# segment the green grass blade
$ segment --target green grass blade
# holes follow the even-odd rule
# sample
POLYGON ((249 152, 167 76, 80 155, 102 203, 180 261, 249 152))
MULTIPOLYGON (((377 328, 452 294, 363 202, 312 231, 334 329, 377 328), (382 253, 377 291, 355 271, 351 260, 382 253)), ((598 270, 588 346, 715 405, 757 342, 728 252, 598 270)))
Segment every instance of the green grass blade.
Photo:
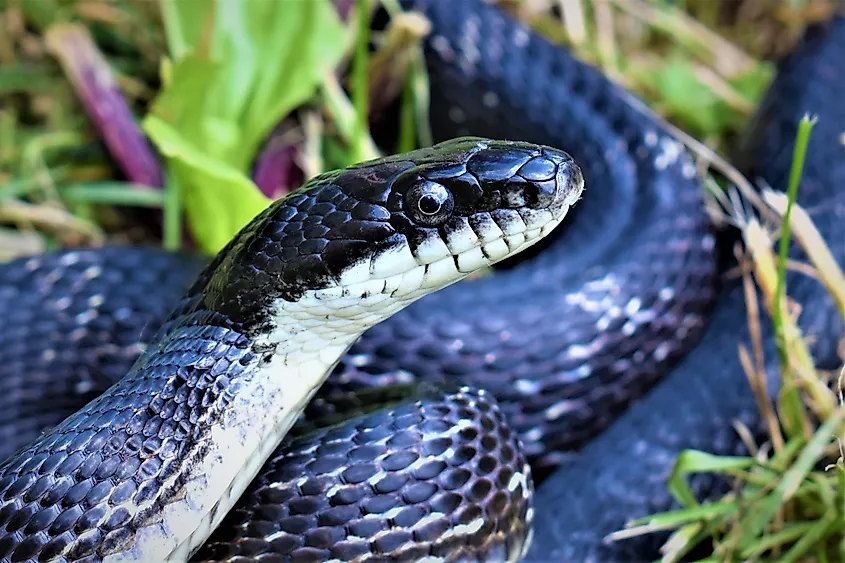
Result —
POLYGON ((806 116, 800 121, 794 147, 787 194, 788 202, 783 221, 782 233, 780 238, 777 265, 778 276, 775 295, 774 322, 778 343, 781 364, 785 370, 788 365, 781 308, 785 282, 786 266, 790 237, 790 220, 792 208, 797 198, 797 193, 803 171, 807 148, 812 128, 816 121, 815 117, 806 116))
POLYGON ((415 99, 412 81, 407 78, 402 90, 402 109, 400 119, 400 128, 399 137, 397 145, 397 152, 405 152, 413 149, 416 142, 416 130, 414 117, 415 99))
POLYGON ((831 418, 821 425, 772 492, 759 502, 743 521, 742 526, 737 529, 740 531, 739 546, 743 550, 759 537, 765 528, 773 519, 784 503, 790 500, 800 485, 807 477, 824 453, 831 440, 845 418, 845 410, 839 408, 831 418))
POLYGON ((753 458, 745 457, 719 456, 696 450, 686 450, 679 455, 668 481, 668 488, 675 498, 685 507, 693 507, 699 505, 685 479, 686 475, 690 473, 715 472, 726 472, 747 469, 755 464, 753 458))
POLYGON ((758 557, 777 547, 789 544, 798 540, 802 537, 811 532, 818 522, 798 522, 793 524, 788 525, 782 529, 763 536, 751 546, 743 551, 742 556, 745 558, 758 557))
POLYGON ((368 0, 356 0, 355 11, 357 18, 356 40, 353 65, 353 101, 356 111, 356 132, 352 146, 352 159, 358 161, 366 160, 367 152, 365 141, 368 135, 369 97, 368 70, 368 63, 369 55, 368 51, 370 28, 368 0))
MULTIPOLYGON (((0 200, 10 198, 23 197, 41 189, 41 181, 37 175, 27 175, 24 177, 14 178, 4 184, 0 185, 0 200)), ((50 169, 49 173, 51 180, 55 183, 59 183, 65 180, 71 172, 71 166, 59 166, 50 169)))
POLYGON ((827 534, 831 527, 839 522, 841 524, 834 511, 830 510, 822 518, 814 522, 805 532, 779 560, 783 563, 791 563, 808 554, 810 550, 819 545, 820 540, 827 534))
POLYGON ((69 203, 86 204, 97 204, 121 206, 148 207, 156 208, 164 205, 164 194, 160 189, 121 182, 102 182, 98 183, 78 184, 56 187, 61 199, 69 203))
MULTIPOLYGON (((672 529, 685 524, 710 520, 734 513, 738 508, 737 501, 720 501, 707 504, 701 504, 694 507, 680 509, 638 519, 631 521, 629 529, 638 528, 648 528, 653 530, 666 529, 672 529)), ((618 534, 625 534, 626 530, 615 533, 618 534)), ((613 537, 619 537, 614 534, 613 537)))
POLYGON ((182 241, 182 207, 181 188, 175 175, 169 175, 164 192, 163 225, 163 246, 166 250, 175 251, 181 247, 182 241))

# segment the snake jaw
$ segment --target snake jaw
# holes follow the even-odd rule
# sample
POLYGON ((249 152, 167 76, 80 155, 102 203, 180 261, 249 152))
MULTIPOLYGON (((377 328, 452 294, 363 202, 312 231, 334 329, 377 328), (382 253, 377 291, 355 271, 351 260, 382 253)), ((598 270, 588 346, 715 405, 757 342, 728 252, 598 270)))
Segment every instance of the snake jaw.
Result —
POLYGON ((584 179, 580 169, 567 153, 550 147, 520 142, 504 142, 474 137, 462 137, 405 154, 355 165, 341 175, 332 177, 332 182, 340 185, 365 178, 369 182, 382 182, 385 189, 367 188, 378 196, 367 202, 373 213, 390 226, 390 232, 377 240, 337 274, 336 281, 316 289, 313 298, 321 302, 339 296, 360 300, 362 306, 371 307, 374 296, 388 294, 398 307, 404 307, 435 288, 450 285, 485 267, 509 257, 534 243, 556 227, 581 195, 584 179), (432 204, 432 209, 424 211, 422 204, 432 204), (384 161, 393 175, 385 174, 384 161))

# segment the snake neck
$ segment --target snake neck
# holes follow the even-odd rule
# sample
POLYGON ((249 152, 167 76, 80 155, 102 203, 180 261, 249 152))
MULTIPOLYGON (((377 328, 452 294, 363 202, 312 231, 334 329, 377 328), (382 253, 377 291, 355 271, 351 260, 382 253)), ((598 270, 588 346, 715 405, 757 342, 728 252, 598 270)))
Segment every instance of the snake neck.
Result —
POLYGON ((390 158, 378 159, 319 177, 266 209, 236 236, 201 273, 154 338, 154 343, 118 383, 0 466, 0 552, 19 560, 30 558, 105 561, 184 561, 202 544, 250 483, 351 344, 364 332, 420 298, 452 284, 531 245, 559 224, 584 187, 581 172, 568 155, 550 147, 468 138, 390 158))
MULTIPOLYGON (((278 298, 270 307, 272 320, 265 331, 250 336, 248 345, 244 346, 242 333, 220 334, 221 327, 214 331, 216 340, 239 342, 248 352, 234 361, 228 351, 220 358, 219 349, 211 357, 221 359, 196 363, 193 367, 221 373, 213 382, 224 390, 225 401, 203 423, 205 438, 193 444, 182 475, 181 500, 168 505, 161 511, 161 525, 171 533, 162 534, 156 527, 141 530, 128 558, 126 552, 114 561, 158 560, 185 561, 200 547, 229 511, 295 422, 299 415, 340 359, 366 328, 422 297, 429 292, 420 269, 404 272, 378 280, 367 279, 362 269, 352 267, 344 275, 345 285, 306 292, 296 302, 278 298)), ((153 357, 183 348, 177 343, 197 330, 204 332, 207 328, 188 329, 202 313, 194 312, 172 322, 168 337, 153 357)), ((444 284, 443 280, 432 277, 430 283, 444 284)))
POLYGON ((190 304, 181 308, 190 312, 172 317, 164 339, 137 363, 135 374, 123 380, 106 395, 122 396, 140 378, 157 382, 144 388, 156 390, 137 406, 150 416, 143 421, 145 426, 187 405, 191 410, 185 413, 190 424, 179 443, 172 477, 160 483, 158 496, 130 508, 133 512, 157 514, 157 520, 142 522, 134 539, 106 561, 185 561, 200 547, 233 506, 340 359, 366 327, 425 295, 429 291, 417 274, 404 272, 379 280, 366 279, 352 267, 345 275, 343 286, 305 292, 296 302, 278 298, 271 306, 266 330, 246 334, 222 315, 197 309, 190 304))
MULTIPOLYGON (((316 331, 289 303, 283 320, 278 321, 270 333, 249 337, 213 321, 217 317, 197 311, 176 320, 179 330, 175 330, 138 363, 134 371, 95 403, 105 405, 113 398, 131 396, 139 381, 145 381, 146 397, 131 401, 135 408, 121 418, 129 422, 111 426, 113 436, 125 436, 130 442, 171 421, 179 423, 166 431, 168 438, 156 442, 174 454, 171 460, 160 454, 169 468, 156 476, 156 495, 146 499, 140 495, 105 510, 105 519, 121 509, 131 512, 136 537, 116 546, 106 561, 187 561, 231 508, 283 438, 333 367, 358 335, 353 331, 316 331), (202 358, 194 352, 206 351, 202 358)), ((150 458, 145 441, 135 458, 142 467, 150 458)))

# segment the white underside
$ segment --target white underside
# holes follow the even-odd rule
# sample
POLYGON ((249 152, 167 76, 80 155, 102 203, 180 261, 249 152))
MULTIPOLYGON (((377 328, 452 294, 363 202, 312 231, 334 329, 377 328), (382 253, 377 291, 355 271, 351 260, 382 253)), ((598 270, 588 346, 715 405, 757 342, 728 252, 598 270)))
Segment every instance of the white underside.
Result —
POLYGON ((333 367, 335 360, 343 355, 352 341, 329 341, 319 356, 286 365, 282 357, 274 355, 268 364, 256 368, 256 374, 248 384, 242 385, 224 414, 222 422, 211 428, 207 452, 190 471, 192 478, 185 487, 183 499, 170 504, 164 509, 161 522, 137 531, 134 549, 105 558, 106 562, 153 561, 186 561, 205 540, 235 503, 283 438, 333 367), (334 358, 328 365, 322 358, 334 358))

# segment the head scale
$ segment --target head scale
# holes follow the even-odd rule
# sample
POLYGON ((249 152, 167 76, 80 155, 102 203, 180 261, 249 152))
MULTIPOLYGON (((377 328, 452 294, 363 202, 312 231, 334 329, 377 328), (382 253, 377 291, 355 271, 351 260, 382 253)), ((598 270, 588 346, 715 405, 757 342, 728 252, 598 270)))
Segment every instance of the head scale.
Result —
POLYGON ((292 303, 308 296, 349 309, 355 299, 380 299, 384 313, 370 302, 373 324, 427 293, 445 287, 538 241, 562 221, 569 207, 580 197, 584 182, 579 168, 567 153, 539 145, 474 138, 460 138, 415 151, 364 162, 348 168, 322 174, 268 207, 237 235, 217 257, 202 288, 204 306, 222 312, 246 327, 259 327, 269 321, 269 303, 280 300, 292 303))

